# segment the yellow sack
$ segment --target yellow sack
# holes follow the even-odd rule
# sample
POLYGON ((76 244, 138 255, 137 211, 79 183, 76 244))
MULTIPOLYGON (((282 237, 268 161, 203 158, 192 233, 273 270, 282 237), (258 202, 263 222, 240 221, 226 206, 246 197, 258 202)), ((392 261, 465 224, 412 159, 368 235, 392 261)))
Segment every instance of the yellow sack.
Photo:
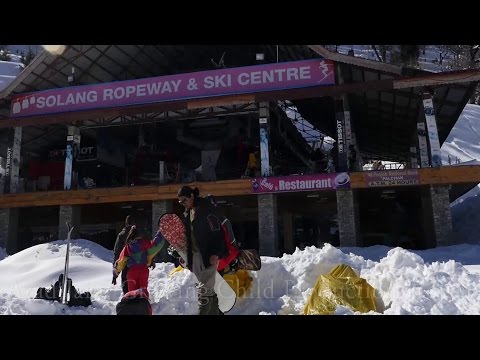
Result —
POLYGON ((350 266, 341 264, 333 268, 328 275, 320 275, 317 280, 312 293, 304 309, 304 315, 313 315, 332 314, 335 312, 337 305, 347 306, 354 311, 365 313, 372 310, 377 311, 375 300, 375 289, 367 283, 365 279, 360 278, 350 266))
POLYGON ((179 266, 174 269, 171 271, 170 272, 168 276, 172 276, 176 273, 182 271, 184 268, 183 267, 179 265, 179 266))
POLYGON ((238 298, 239 297, 246 295, 251 288, 252 287, 253 279, 250 275, 248 271, 244 270, 238 270, 236 273, 223 275, 223 277, 230 286, 235 292, 238 298))

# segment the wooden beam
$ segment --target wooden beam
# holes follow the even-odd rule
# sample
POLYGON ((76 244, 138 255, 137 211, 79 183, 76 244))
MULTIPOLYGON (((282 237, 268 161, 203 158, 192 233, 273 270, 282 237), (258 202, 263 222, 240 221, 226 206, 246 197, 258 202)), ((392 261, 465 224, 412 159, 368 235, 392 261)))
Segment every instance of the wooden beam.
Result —
MULTIPOLYGON (((418 169, 419 173, 419 185, 445 185, 467 183, 480 183, 480 166, 474 165, 469 166, 465 165, 466 166, 447 166, 435 168, 426 168, 418 169)), ((368 172, 356 172, 350 174, 352 188, 367 188, 365 176, 368 172)))
MULTIPOLYGON (((170 199, 176 199, 176 194, 181 184, 168 184, 170 185, 154 186, 122 187, 117 188, 63 191, 37 192, 14 194, 7 194, 0 196, 0 208, 34 207, 39 206, 78 205, 108 203, 112 203, 165 200, 170 199)), ((418 169, 419 173, 420 185, 444 185, 457 184, 480 183, 480 166, 448 166, 437 168, 428 168, 418 169)), ((253 195, 250 179, 237 179, 211 182, 192 183, 188 186, 198 187, 202 195, 210 193, 219 196, 253 195)), ((365 172, 350 172, 351 184, 352 189, 367 188, 365 180, 365 172)))
POLYGON ((92 120, 98 118, 112 117, 113 116, 118 117, 126 115, 133 115, 141 113, 156 112, 163 112, 178 109, 186 109, 186 101, 178 101, 176 102, 168 102, 146 105, 141 105, 122 108, 95 109, 71 113, 66 113, 50 114, 20 118, 10 118, 7 120, 0 121, 0 128, 9 128, 18 126, 41 125, 57 123, 73 123, 84 120, 92 120))
POLYGON ((255 102, 254 94, 248 94, 246 95, 242 95, 232 96, 228 98, 212 99, 204 99, 193 101, 187 102, 187 109, 193 109, 204 108, 209 107, 238 105, 251 103, 255 102))
MULTIPOLYGON (((15 194, 7 194, 0 197, 0 208, 26 207, 41 206, 64 205, 76 205, 143 201, 154 201, 170 199, 176 199, 177 190, 183 185, 179 184, 171 184, 169 185, 108 188, 84 190, 62 191, 38 192, 15 194)), ((211 193, 217 196, 226 196, 251 194, 251 180, 247 179, 239 179, 225 181, 194 183, 188 185, 192 187, 198 187, 201 194, 206 194, 211 193)))
POLYGON ((399 89, 412 87, 435 86, 446 84, 449 84, 480 81, 480 69, 471 69, 469 70, 455 71, 451 72, 437 73, 425 76, 410 78, 398 79, 393 81, 394 89, 399 89))
POLYGON ((327 59, 337 62, 349 64, 365 68, 368 68, 384 72, 396 74, 400 75, 402 72, 402 67, 381 62, 365 59, 358 57, 346 55, 329 51, 320 45, 308 45, 310 49, 311 49, 316 53, 327 59))

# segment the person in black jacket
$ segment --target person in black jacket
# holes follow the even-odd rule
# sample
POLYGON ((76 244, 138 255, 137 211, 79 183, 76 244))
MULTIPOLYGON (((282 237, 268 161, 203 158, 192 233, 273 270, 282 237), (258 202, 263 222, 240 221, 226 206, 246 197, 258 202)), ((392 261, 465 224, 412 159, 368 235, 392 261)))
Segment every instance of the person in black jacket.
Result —
POLYGON ((228 255, 228 251, 225 242, 224 235, 221 224, 221 215, 209 200, 199 196, 199 192, 198 188, 193 189, 187 186, 183 186, 177 193, 178 200, 185 208, 184 219, 187 237, 187 259, 188 267, 196 276, 198 280, 197 287, 197 292, 199 308, 199 315, 220 315, 223 313, 219 310, 217 294, 214 291, 215 275, 217 268, 219 259, 228 255))
MULTIPOLYGON (((128 215, 125 220, 125 225, 123 229, 118 233, 114 247, 114 252, 113 265, 114 267, 119 257, 121 252, 125 246, 127 237, 130 230, 133 225, 136 225, 136 221, 132 215, 128 215)), ((128 292, 128 286, 127 277, 128 269, 126 266, 121 273, 122 289, 124 295, 128 292)))

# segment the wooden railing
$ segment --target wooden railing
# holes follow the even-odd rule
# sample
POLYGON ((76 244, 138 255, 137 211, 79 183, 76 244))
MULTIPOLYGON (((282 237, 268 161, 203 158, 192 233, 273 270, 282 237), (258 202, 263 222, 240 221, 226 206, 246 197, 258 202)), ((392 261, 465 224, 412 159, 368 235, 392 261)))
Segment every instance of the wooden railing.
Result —
MULTIPOLYGON (((165 200, 176 198, 176 194, 181 184, 170 184, 158 186, 142 186, 81 190, 36 192, 28 193, 0 195, 0 208, 27 207, 57 205, 77 205, 86 204, 165 200)), ((446 167, 418 169, 420 185, 438 185, 480 183, 480 166, 450 166, 446 167)), ((252 194, 251 179, 238 179, 212 182, 201 182, 189 184, 191 186, 197 186, 202 194, 210 193, 219 196, 235 196, 252 194)), ((365 177, 366 172, 355 172, 350 174, 352 188, 366 188, 365 177)))

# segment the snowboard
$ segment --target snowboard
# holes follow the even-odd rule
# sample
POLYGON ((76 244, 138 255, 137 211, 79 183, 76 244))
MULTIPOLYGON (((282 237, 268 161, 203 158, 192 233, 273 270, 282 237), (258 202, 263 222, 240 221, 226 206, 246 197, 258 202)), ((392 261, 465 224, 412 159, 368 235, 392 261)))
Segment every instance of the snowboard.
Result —
MULTIPOLYGON (((159 218, 159 230, 169 244, 174 247, 186 264, 187 262, 187 242, 185 226, 183 222, 178 215, 171 213, 166 213, 159 218)), ((230 311, 233 307, 236 301, 236 295, 234 291, 218 272, 216 271, 215 278, 214 290, 218 298, 219 309, 224 313, 230 311)))
POLYGON ((67 244, 65 261, 64 272, 61 287, 62 285, 61 301, 64 305, 68 303, 68 291, 71 287, 71 282, 69 285, 69 278, 68 280, 69 262, 69 251, 71 239, 71 234, 74 228, 67 222, 67 224, 66 222, 68 232, 67 239, 67 244))

